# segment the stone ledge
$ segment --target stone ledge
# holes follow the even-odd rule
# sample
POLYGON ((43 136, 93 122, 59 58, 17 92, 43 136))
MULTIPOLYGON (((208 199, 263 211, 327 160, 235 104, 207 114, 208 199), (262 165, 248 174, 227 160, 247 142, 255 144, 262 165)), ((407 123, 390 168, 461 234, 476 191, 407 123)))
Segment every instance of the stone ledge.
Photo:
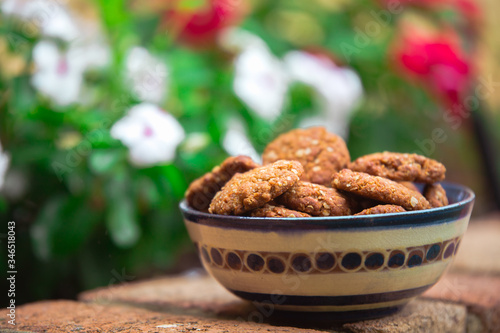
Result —
POLYGON ((432 332, 449 333, 466 332, 467 312, 464 306, 434 301, 427 301, 420 299, 411 302, 399 313, 395 315, 375 320, 344 324, 343 328, 349 332, 358 333, 374 332, 381 333, 425 333, 432 332))
MULTIPOLYGON (((466 307, 437 301, 416 300, 409 303, 400 313, 381 319, 320 328, 294 327, 264 323, 258 323, 240 320, 236 318, 198 316, 174 313, 167 311, 154 311, 127 305, 87 303, 71 301, 44 301, 25 305, 18 308, 15 329, 27 332, 76 332, 80 331, 89 333, 100 332, 189 332, 193 331, 212 332, 329 332, 337 333, 384 332, 411 332, 415 333, 440 332, 448 333, 464 332, 466 323, 466 307)), ((4 318, 0 323, 0 331, 5 332, 13 327, 4 318)), ((0 317, 5 318, 6 310, 1 310, 0 317)))
POLYGON ((484 274, 479 275, 449 272, 438 283, 426 292, 423 296, 425 298, 450 302, 467 306, 468 312, 477 317, 475 326, 480 326, 484 332, 498 332, 500 329, 500 276, 493 276, 484 274))
POLYGON ((79 300, 87 302, 95 302, 101 304, 113 303, 134 305, 154 310, 159 309, 203 315, 236 316, 255 310, 253 306, 230 293, 212 278, 201 270, 191 274, 130 283, 84 292, 79 296, 79 300))
MULTIPOLYGON (((271 327, 265 324, 232 320, 223 320, 167 313, 120 305, 109 305, 93 304, 70 301, 43 301, 22 306, 17 309, 17 314, 15 330, 22 330, 28 332, 45 332, 49 333, 72 332, 100 333, 107 332, 119 332, 123 333, 142 332, 152 333, 175 332, 269 332, 322 332, 312 329, 299 329, 291 327, 271 327)), ((14 328, 6 322, 6 310, 1 310, 0 331, 5 332, 14 328)))
MULTIPOLYGON (((150 281, 136 283, 83 293, 79 299, 88 302, 135 305, 143 308, 175 312, 183 311, 187 313, 214 318, 264 319, 264 321, 279 325, 287 323, 287 319, 281 318, 277 320, 272 313, 268 315, 250 303, 242 301, 228 292, 209 276, 204 275, 200 276, 166 278, 150 281)), ((326 328, 344 332, 394 332, 464 332, 466 325, 467 312, 465 306, 443 302, 417 299, 406 306, 400 313, 380 319, 341 325, 329 324, 326 328)), ((325 324, 319 327, 325 328, 325 324)))
POLYGON ((450 270, 456 272, 479 273, 485 273, 493 275, 500 275, 500 214, 497 213, 480 219, 472 220, 463 238, 457 255, 453 262, 450 270))

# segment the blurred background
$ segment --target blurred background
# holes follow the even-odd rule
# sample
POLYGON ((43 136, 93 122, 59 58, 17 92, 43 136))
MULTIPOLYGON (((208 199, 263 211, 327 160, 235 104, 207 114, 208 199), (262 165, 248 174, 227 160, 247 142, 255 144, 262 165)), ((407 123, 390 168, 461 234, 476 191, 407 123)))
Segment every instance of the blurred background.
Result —
POLYGON ((0 271, 7 272, 7 221, 16 221, 16 304, 47 298, 73 298, 82 290, 184 271, 199 264, 177 208, 189 183, 230 155, 245 154, 257 160, 265 145, 278 135, 293 128, 322 125, 345 138, 353 158, 377 151, 416 152, 436 159, 447 165, 447 180, 464 184, 476 191, 475 217, 500 208, 500 153, 500 75, 499 2, 494 0, 316 0, 312 1, 292 0, 1 0, 0 17, 0 240, 0 271))

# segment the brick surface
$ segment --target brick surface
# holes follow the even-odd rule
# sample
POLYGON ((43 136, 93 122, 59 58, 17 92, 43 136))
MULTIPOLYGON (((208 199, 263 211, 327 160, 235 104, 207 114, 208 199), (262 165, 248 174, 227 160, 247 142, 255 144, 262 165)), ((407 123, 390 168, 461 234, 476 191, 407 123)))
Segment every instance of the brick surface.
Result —
MULTIPOLYGON (((127 305, 89 303, 70 301, 44 301, 25 305, 17 308, 15 331, 34 332, 86 332, 90 333, 99 332, 190 332, 194 331, 211 332, 288 332, 292 333, 305 332, 335 332, 339 333, 362 332, 464 332, 466 312, 464 307, 457 305, 419 300, 414 300, 398 314, 381 319, 355 323, 333 326, 321 329, 307 328, 273 325, 242 320, 238 318, 224 318, 182 314, 166 311, 145 309, 127 305)), ((14 328, 5 321, 6 311, 2 310, 0 314, 0 332, 7 332, 14 328)))
MULTIPOLYGON (((48 333, 73 332, 99 333, 108 332, 118 332, 122 333, 137 332, 157 333, 178 332, 287 332, 291 333, 306 332, 321 332, 313 329, 302 329, 290 327, 272 327, 266 324, 233 320, 223 320, 153 311, 129 306, 92 304, 70 301, 44 301, 21 306, 17 310, 17 323, 15 330, 29 332, 44 332, 48 333)), ((0 332, 8 332, 14 328, 6 322, 6 310, 1 310, 0 315, 0 332)))
MULTIPOLYGON (((426 292, 422 297, 456 303, 466 305, 470 313, 476 316, 480 321, 481 326, 485 332, 500 332, 500 276, 486 275, 477 275, 461 273, 454 273, 450 272, 444 276, 437 284, 426 292)), ((476 319, 471 319, 471 323, 478 327, 478 324, 472 321, 476 319)))
POLYGON ((79 298, 82 301, 102 303, 111 303, 132 304, 151 309, 169 309, 172 311, 181 311, 190 313, 219 315, 226 316, 237 316, 255 310, 249 303, 243 301, 227 291, 211 277, 205 274, 196 273, 174 277, 169 277, 141 282, 129 283, 82 293, 79 298))
POLYGON ((411 302, 398 314, 376 320, 364 321, 355 323, 345 324, 342 327, 350 332, 361 333, 369 332, 386 333, 426 333, 430 332, 451 333, 461 333, 466 332, 467 322, 467 312, 464 306, 433 301, 416 300, 411 302))
POLYGON ((472 273, 484 273, 500 275, 500 214, 495 214, 480 219, 476 219, 470 222, 469 226, 462 240, 456 257, 451 267, 451 271, 456 271, 472 273))
MULTIPOLYGON (((225 318, 249 320, 262 320, 282 324, 288 323, 286 317, 276 321, 272 313, 269 317, 265 314, 269 310, 261 311, 250 303, 240 300, 228 292, 209 276, 191 276, 190 278, 182 277, 168 278, 128 284, 110 288, 87 292, 81 295, 80 299, 88 302, 109 303, 134 304, 144 308, 176 312, 183 311, 188 313, 219 318, 225 318)), ((464 306, 435 301, 415 300, 409 304, 399 313, 385 318, 352 324, 321 324, 324 329, 346 332, 428 332, 434 330, 438 332, 464 332, 466 324, 466 310, 464 306)), ((308 322, 306 325, 315 325, 308 322)))

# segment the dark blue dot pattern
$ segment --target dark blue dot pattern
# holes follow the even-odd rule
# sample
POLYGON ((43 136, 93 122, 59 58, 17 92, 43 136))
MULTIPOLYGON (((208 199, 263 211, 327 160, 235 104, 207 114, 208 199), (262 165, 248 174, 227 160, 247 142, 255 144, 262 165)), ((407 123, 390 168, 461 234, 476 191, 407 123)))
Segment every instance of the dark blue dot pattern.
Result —
POLYGON ((362 259, 360 254, 356 253, 347 253, 342 259, 341 264, 345 269, 352 270, 357 269, 361 265, 362 259))
POLYGON ((441 251, 441 246, 438 244, 433 244, 428 250, 426 255, 426 259, 429 261, 431 261, 437 258, 439 255, 441 251))
POLYGON ((223 261, 222 256, 220 252, 217 248, 212 248, 210 252, 213 262, 217 265, 221 266, 223 265, 223 261))
POLYGON ((229 267, 234 270, 240 270, 242 266, 242 262, 241 259, 237 253, 233 252, 228 252, 227 257, 226 255, 226 260, 229 267))
POLYGON ((336 261, 334 255, 331 253, 325 252, 321 252, 315 255, 315 261, 316 267, 320 270, 328 270, 332 269, 335 265, 336 261))
POLYGON ((399 268, 403 266, 405 261, 405 254, 401 251, 393 251, 390 256, 389 258, 388 265, 391 268, 399 268))
POLYGON ((448 258, 454 254, 454 252, 455 248, 454 243, 450 243, 446 249, 445 250, 443 256, 443 258, 447 259, 448 258))
POLYGON ((283 273, 285 270, 286 266, 282 259, 277 257, 269 257, 267 260, 267 266, 269 270, 270 271, 277 274, 283 273))
POLYGON ((380 253, 373 253, 368 255, 365 261, 365 267, 370 270, 373 270, 378 269, 383 266, 384 262, 384 256, 380 253))
POLYGON ((247 261, 246 261, 249 268, 253 271, 260 271, 264 268, 264 264, 265 264, 264 260, 260 255, 256 254, 251 254, 247 257, 247 261))
POLYGON ((326 251, 311 253, 263 252, 255 252, 249 253, 243 250, 218 248, 195 243, 202 261, 207 265, 216 267, 220 269, 249 272, 255 272, 271 274, 317 274, 336 273, 365 272, 379 270, 391 270, 410 269, 424 265, 432 264, 441 261, 448 260, 456 254, 460 241, 460 236, 441 242, 415 247, 378 251, 352 251, 348 252, 326 251))
POLYGON ((420 266, 422 263, 422 256, 421 256, 418 254, 414 254, 410 256, 408 260, 407 266, 411 268, 411 267, 420 266))
POLYGON ((296 271, 302 273, 307 272, 312 269, 312 264, 310 259, 308 255, 306 254, 298 254, 297 256, 296 254, 292 260, 292 268, 296 271))

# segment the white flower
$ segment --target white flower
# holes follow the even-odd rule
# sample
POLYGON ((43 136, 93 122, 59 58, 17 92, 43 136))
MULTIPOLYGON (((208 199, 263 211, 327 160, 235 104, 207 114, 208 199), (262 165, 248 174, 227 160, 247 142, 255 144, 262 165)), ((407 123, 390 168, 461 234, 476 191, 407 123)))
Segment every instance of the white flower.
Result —
POLYGON ((223 31, 218 35, 218 43, 225 49, 229 51, 234 51, 239 52, 247 48, 252 47, 262 47, 266 48, 267 46, 263 40, 260 37, 242 29, 234 27, 223 29, 223 31))
POLYGON ((122 141, 129 149, 129 155, 132 163, 138 166, 148 166, 172 161, 174 159, 177 146, 181 143, 185 136, 184 130, 174 117, 157 106, 149 103, 142 103, 131 108, 126 116, 121 119, 114 124, 111 129, 111 136, 122 141))
POLYGON ((209 133, 203 132, 192 132, 194 133, 189 133, 183 143, 181 148, 183 152, 190 154, 195 154, 199 152, 210 144, 211 140, 209 133))
POLYGON ((62 40, 69 41, 79 37, 81 30, 75 23, 77 19, 69 12, 67 7, 62 4, 60 0, 4 0, 1 5, 2 13, 9 15, 17 16, 33 25, 24 26, 26 31, 31 32, 33 28, 38 29, 42 35, 49 37, 61 38, 62 40))
POLYGON ((5 152, 3 152, 1 142, 0 145, 0 190, 2 190, 5 180, 5 178, 9 164, 10 160, 10 156, 5 152))
MULTIPOLYGON (((4 178, 3 189, 0 183, 0 190, 5 197, 10 201, 17 201, 21 199, 25 194, 28 189, 28 185, 29 183, 27 174, 23 170, 10 168, 3 177, 4 178)), ((0 178, 2 178, 1 174, 0 178)))
POLYGON ((154 57, 145 49, 141 47, 134 47, 128 52, 126 60, 127 77, 131 84, 133 90, 140 100, 157 104, 161 103, 164 99, 166 95, 167 77, 167 69, 166 65, 154 57))
POLYGON ((229 154, 233 156, 244 155, 251 157, 255 161, 261 163, 261 158, 253 146, 251 142, 248 138, 246 131, 241 121, 234 118, 229 121, 228 125, 228 129, 225 134, 223 140, 222 144, 224 148, 229 154))
POLYGON ((88 42, 71 43, 66 51, 61 51, 55 43, 50 41, 41 41, 35 45, 33 52, 33 58, 36 66, 36 70, 31 81, 34 87, 39 91, 53 100, 60 105, 67 105, 78 101, 80 96, 84 73, 88 68, 102 66, 108 62, 110 57, 109 50, 103 43, 97 42, 86 43, 88 42))
POLYGON ((301 125, 303 127, 318 125, 322 125, 327 127, 327 129, 346 138, 350 113, 361 99, 363 91, 361 81, 356 72, 351 69, 336 66, 330 59, 299 51, 291 51, 283 58, 291 77, 295 80, 309 85, 315 89, 321 97, 323 104, 323 111, 321 116, 312 118, 306 118, 301 125))
POLYGON ((281 113, 285 100, 288 84, 288 77, 281 62, 275 57, 271 53, 266 46, 252 45, 247 48, 236 58, 235 65, 235 78, 233 84, 234 90, 237 96, 255 112, 262 117, 268 120, 273 120, 281 113))

